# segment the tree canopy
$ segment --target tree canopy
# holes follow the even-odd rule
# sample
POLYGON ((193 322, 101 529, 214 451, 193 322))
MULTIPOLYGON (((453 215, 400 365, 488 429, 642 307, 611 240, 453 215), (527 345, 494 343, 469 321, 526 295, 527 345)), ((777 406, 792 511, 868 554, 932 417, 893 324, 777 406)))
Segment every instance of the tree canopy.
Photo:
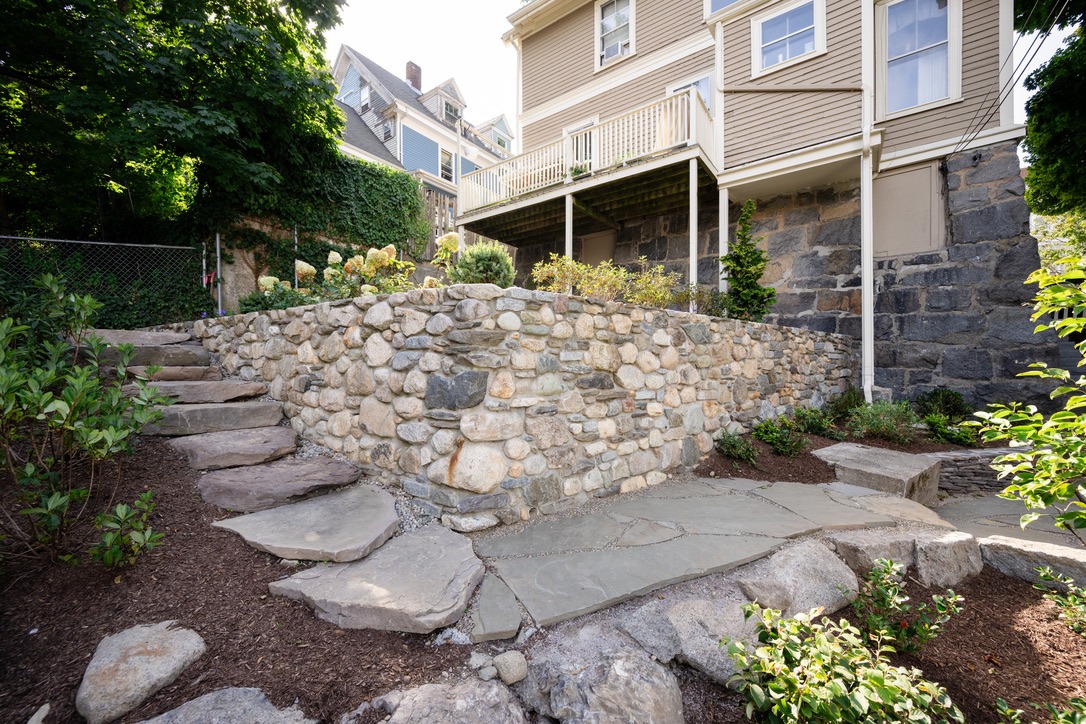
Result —
POLYGON ((322 57, 325 31, 338 22, 340 0, 3 0, 0 9, 0 181, 0 231, 40 235, 86 235, 99 233, 113 214, 168 220, 195 208, 206 220, 230 216, 267 205, 292 179, 339 163, 335 139, 344 122, 333 102, 333 86, 322 57))
POLYGON ((1026 88, 1035 92, 1026 104, 1027 128, 1025 147, 1030 163, 1027 197, 1031 207, 1037 213, 1058 214, 1086 207, 1086 178, 1081 171, 1086 165, 1086 116, 1082 112, 1082 98, 1086 97, 1086 39, 1083 34, 1083 25, 1086 18, 1086 0, 1018 0, 1015 5, 1017 30, 1021 32, 1044 31, 1054 26, 1076 28, 1050 61, 1032 73, 1025 81, 1026 88))

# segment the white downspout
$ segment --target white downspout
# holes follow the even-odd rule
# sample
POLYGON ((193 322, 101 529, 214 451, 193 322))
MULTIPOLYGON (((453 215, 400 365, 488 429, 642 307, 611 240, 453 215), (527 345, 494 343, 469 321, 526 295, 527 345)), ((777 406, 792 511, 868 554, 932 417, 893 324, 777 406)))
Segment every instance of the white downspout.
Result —
MULTIPOLYGON (((716 137, 716 160, 718 173, 722 173, 725 155, 724 136, 724 74, 723 51, 723 22, 717 22, 715 27, 714 90, 714 133, 716 137)), ((727 188, 719 188, 718 229, 718 255, 722 257, 729 253, 729 192, 727 188)), ((726 293, 728 289, 728 282, 723 263, 718 261, 719 292, 726 293)))
POLYGON ((861 124, 863 142, 860 185, 861 203, 861 305, 862 309, 861 340, 861 352, 862 388, 866 401, 872 401, 875 376, 874 359, 874 283, 873 220, 873 153, 871 143, 874 115, 874 102, 875 40, 873 0, 861 0, 861 54, 862 68, 861 83, 862 87, 861 124))

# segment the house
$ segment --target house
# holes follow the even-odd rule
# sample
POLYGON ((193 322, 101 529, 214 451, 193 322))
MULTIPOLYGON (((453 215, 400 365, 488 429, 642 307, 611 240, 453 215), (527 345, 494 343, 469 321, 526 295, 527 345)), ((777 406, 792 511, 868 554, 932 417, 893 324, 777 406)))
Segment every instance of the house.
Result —
POLYGON ((1024 278, 1040 263, 1029 226, 1016 147, 1025 130, 1013 122, 1013 3, 1005 0, 534 0, 512 14, 506 40, 518 50, 517 134, 525 151, 487 168, 463 174, 460 187, 460 226, 517 247, 519 275, 550 253, 629 264, 642 254, 703 285, 721 285, 719 264, 741 203, 756 199, 755 233, 762 235, 771 261, 763 282, 775 286, 779 297, 769 321, 855 336, 862 350, 862 386, 869 396, 883 388, 906 399, 937 385, 959 390, 973 402, 1018 399, 1043 388, 1014 377, 1031 361, 1059 362, 1057 342, 1033 333, 1024 278))
POLYGON ((332 68, 338 91, 335 100, 347 117, 339 148, 346 154, 413 173, 423 184, 435 237, 453 229, 456 216, 457 185, 462 175, 507 159, 511 151, 514 137, 504 116, 492 119, 478 129, 463 119, 466 102, 454 79, 449 79, 426 91, 422 92, 422 68, 409 62, 403 80, 348 46, 341 46, 332 68))

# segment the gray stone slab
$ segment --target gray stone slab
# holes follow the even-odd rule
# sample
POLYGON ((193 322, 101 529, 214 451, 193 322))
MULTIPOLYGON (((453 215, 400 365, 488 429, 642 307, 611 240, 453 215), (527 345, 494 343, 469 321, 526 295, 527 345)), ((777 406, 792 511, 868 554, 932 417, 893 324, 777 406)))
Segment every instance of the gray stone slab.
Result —
POLYGON ((649 546, 559 554, 521 559, 500 559, 493 561, 493 566, 539 625, 548 625, 601 609, 674 583, 728 570, 769 554, 785 541, 778 538, 751 536, 712 536, 693 535, 649 546))
POLYGON ((832 482, 834 483, 820 484, 816 487, 851 498, 872 495, 882 495, 883 491, 852 484, 840 482, 832 482))
POLYGON ((812 452, 833 467, 838 481, 875 489, 927 504, 934 503, 937 499, 940 464, 937 459, 852 443, 839 443, 812 452))
MULTIPOLYGON (((151 383, 147 386, 156 388, 163 394, 182 404, 221 403, 264 395, 268 389, 267 385, 261 382, 248 382, 236 380, 223 380, 219 381, 163 381, 151 383)), ((125 394, 134 395, 137 391, 136 385, 127 385, 122 389, 125 394)))
POLYGON ((212 472, 202 476, 196 484, 204 501, 226 509, 242 512, 257 512, 290 502, 295 502, 313 494, 352 484, 361 477, 361 469, 352 463, 324 456, 309 458, 290 458, 248 467, 212 472))
POLYGON ((676 523, 689 533, 702 534, 721 534, 752 533, 783 538, 815 532, 818 526, 803 518, 763 500, 758 500, 742 495, 698 498, 668 499, 643 499, 623 501, 610 508, 613 512, 660 522, 666 521, 676 523))
POLYGON ((617 547, 624 547, 641 546, 664 542, 678 537, 683 534, 680 530, 651 521, 641 520, 635 520, 626 531, 613 541, 613 545, 617 547))
POLYGON ((775 483, 770 486, 753 491, 753 494, 771 501, 820 526, 825 530, 845 530, 866 527, 895 525, 895 521, 889 517, 851 506, 842 505, 831 498, 821 489, 815 486, 796 483, 775 483))
POLYGON ((852 499, 852 503, 870 511, 902 521, 950 529, 955 529, 954 525, 941 518, 936 512, 917 502, 901 498, 882 496, 866 496, 852 499))
POLYGON ((646 492, 642 497, 651 498, 673 498, 700 497, 721 495, 730 492, 717 485, 713 485, 708 482, 700 480, 693 480, 654 488, 646 492))
POLYGON ((992 536, 978 540, 984 563, 997 569, 1008 575, 1036 583, 1041 582, 1035 571, 1037 567, 1049 566, 1057 573, 1071 577, 1080 586, 1086 585, 1086 551, 1066 546, 1011 538, 1004 536, 992 536))
POLYGON ((213 526, 238 533, 252 547, 286 559, 299 560, 325 560, 343 563, 360 559, 379 547, 397 531, 399 522, 393 496, 378 487, 361 485, 292 504, 216 522, 213 526))
POLYGON ((516 598, 504 581, 489 572, 483 579, 476 602, 476 607, 472 615, 472 627, 470 636, 472 643, 478 643, 515 637, 522 623, 521 613, 516 598))
POLYGON ((771 484, 765 481, 760 481, 738 478, 725 478, 721 479, 707 478, 701 478, 700 481, 713 488, 736 492, 744 492, 768 486, 771 484))
POLYGON ((282 405, 278 402, 237 402, 233 403, 177 404, 163 408, 163 418, 157 422, 144 427, 141 433, 145 435, 177 436, 266 427, 278 424, 282 418, 282 405))
POLYGON ((316 720, 306 718, 303 712, 297 708, 279 709, 272 704, 261 690, 253 688, 225 688, 206 694, 161 715, 145 721, 140 724, 316 724, 316 720))
POLYGON ((594 514, 570 519, 542 520, 533 523, 520 532, 505 536, 476 539, 475 549, 479 555, 490 558, 535 555, 578 550, 602 548, 625 532, 629 524, 617 521, 605 514, 594 514))
POLYGON ((435 524, 397 537, 361 561, 351 563, 318 565, 286 579, 269 584, 270 593, 302 601, 314 609, 317 616, 342 628, 364 628, 419 633, 427 633, 455 622, 462 616, 472 593, 484 576, 484 566, 474 554, 468 538, 435 524))
MULTIPOLYGON (((158 346, 137 346, 128 364, 135 366, 151 366, 166 367, 189 366, 208 366, 211 362, 209 352, 201 346, 181 344, 158 346)), ((119 351, 113 347, 109 347, 103 354, 103 361, 108 363, 119 361, 119 351)))
POLYGON ((178 438, 169 441, 169 445, 185 454, 189 466, 201 470, 213 470, 266 463, 296 452, 297 448, 296 435, 291 428, 275 426, 252 429, 207 433, 178 438))
POLYGON ((191 334, 184 332, 160 332, 129 330, 93 329, 88 333, 98 337, 108 345, 129 344, 136 346, 161 346, 181 343, 191 339, 191 334))
POLYGON ((128 374, 141 379, 148 379, 152 381, 217 381, 223 379, 221 371, 218 367, 210 366, 182 366, 162 367, 152 375, 148 373, 148 367, 144 366, 128 367, 128 374))

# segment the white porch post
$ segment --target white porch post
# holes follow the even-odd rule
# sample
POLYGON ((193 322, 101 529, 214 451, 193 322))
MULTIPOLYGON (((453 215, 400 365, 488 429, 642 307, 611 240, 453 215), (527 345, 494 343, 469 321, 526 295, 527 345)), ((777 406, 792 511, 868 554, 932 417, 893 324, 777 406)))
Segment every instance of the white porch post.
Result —
POLYGON ((466 247, 466 242, 465 235, 466 231, 465 227, 462 225, 457 228, 458 238, 458 252, 463 252, 466 247))
MULTIPOLYGON (((697 284, 698 280, 697 270, 698 262, 698 161, 695 157, 689 160, 689 253, 690 257, 689 266, 689 276, 688 281, 691 286, 697 284)), ((691 301, 691 311, 695 310, 692 296, 691 301)))
POLYGON ((875 380, 874 357, 874 308, 873 189, 874 160, 871 140, 874 118, 874 76, 875 64, 874 41, 874 3, 864 1, 861 6, 861 74, 862 80, 861 127, 863 142, 860 173, 861 215, 861 382, 865 398, 868 402, 872 401, 875 380))
POLYGON ((574 203, 572 194, 565 194, 565 256, 571 260, 573 257, 573 215, 574 203))
MULTIPOLYGON (((719 214, 718 253, 721 258, 729 252, 729 194, 727 187, 718 189, 719 197, 719 214)), ((719 278, 719 291, 726 293, 728 289, 728 283, 722 262, 718 262, 719 278)))

